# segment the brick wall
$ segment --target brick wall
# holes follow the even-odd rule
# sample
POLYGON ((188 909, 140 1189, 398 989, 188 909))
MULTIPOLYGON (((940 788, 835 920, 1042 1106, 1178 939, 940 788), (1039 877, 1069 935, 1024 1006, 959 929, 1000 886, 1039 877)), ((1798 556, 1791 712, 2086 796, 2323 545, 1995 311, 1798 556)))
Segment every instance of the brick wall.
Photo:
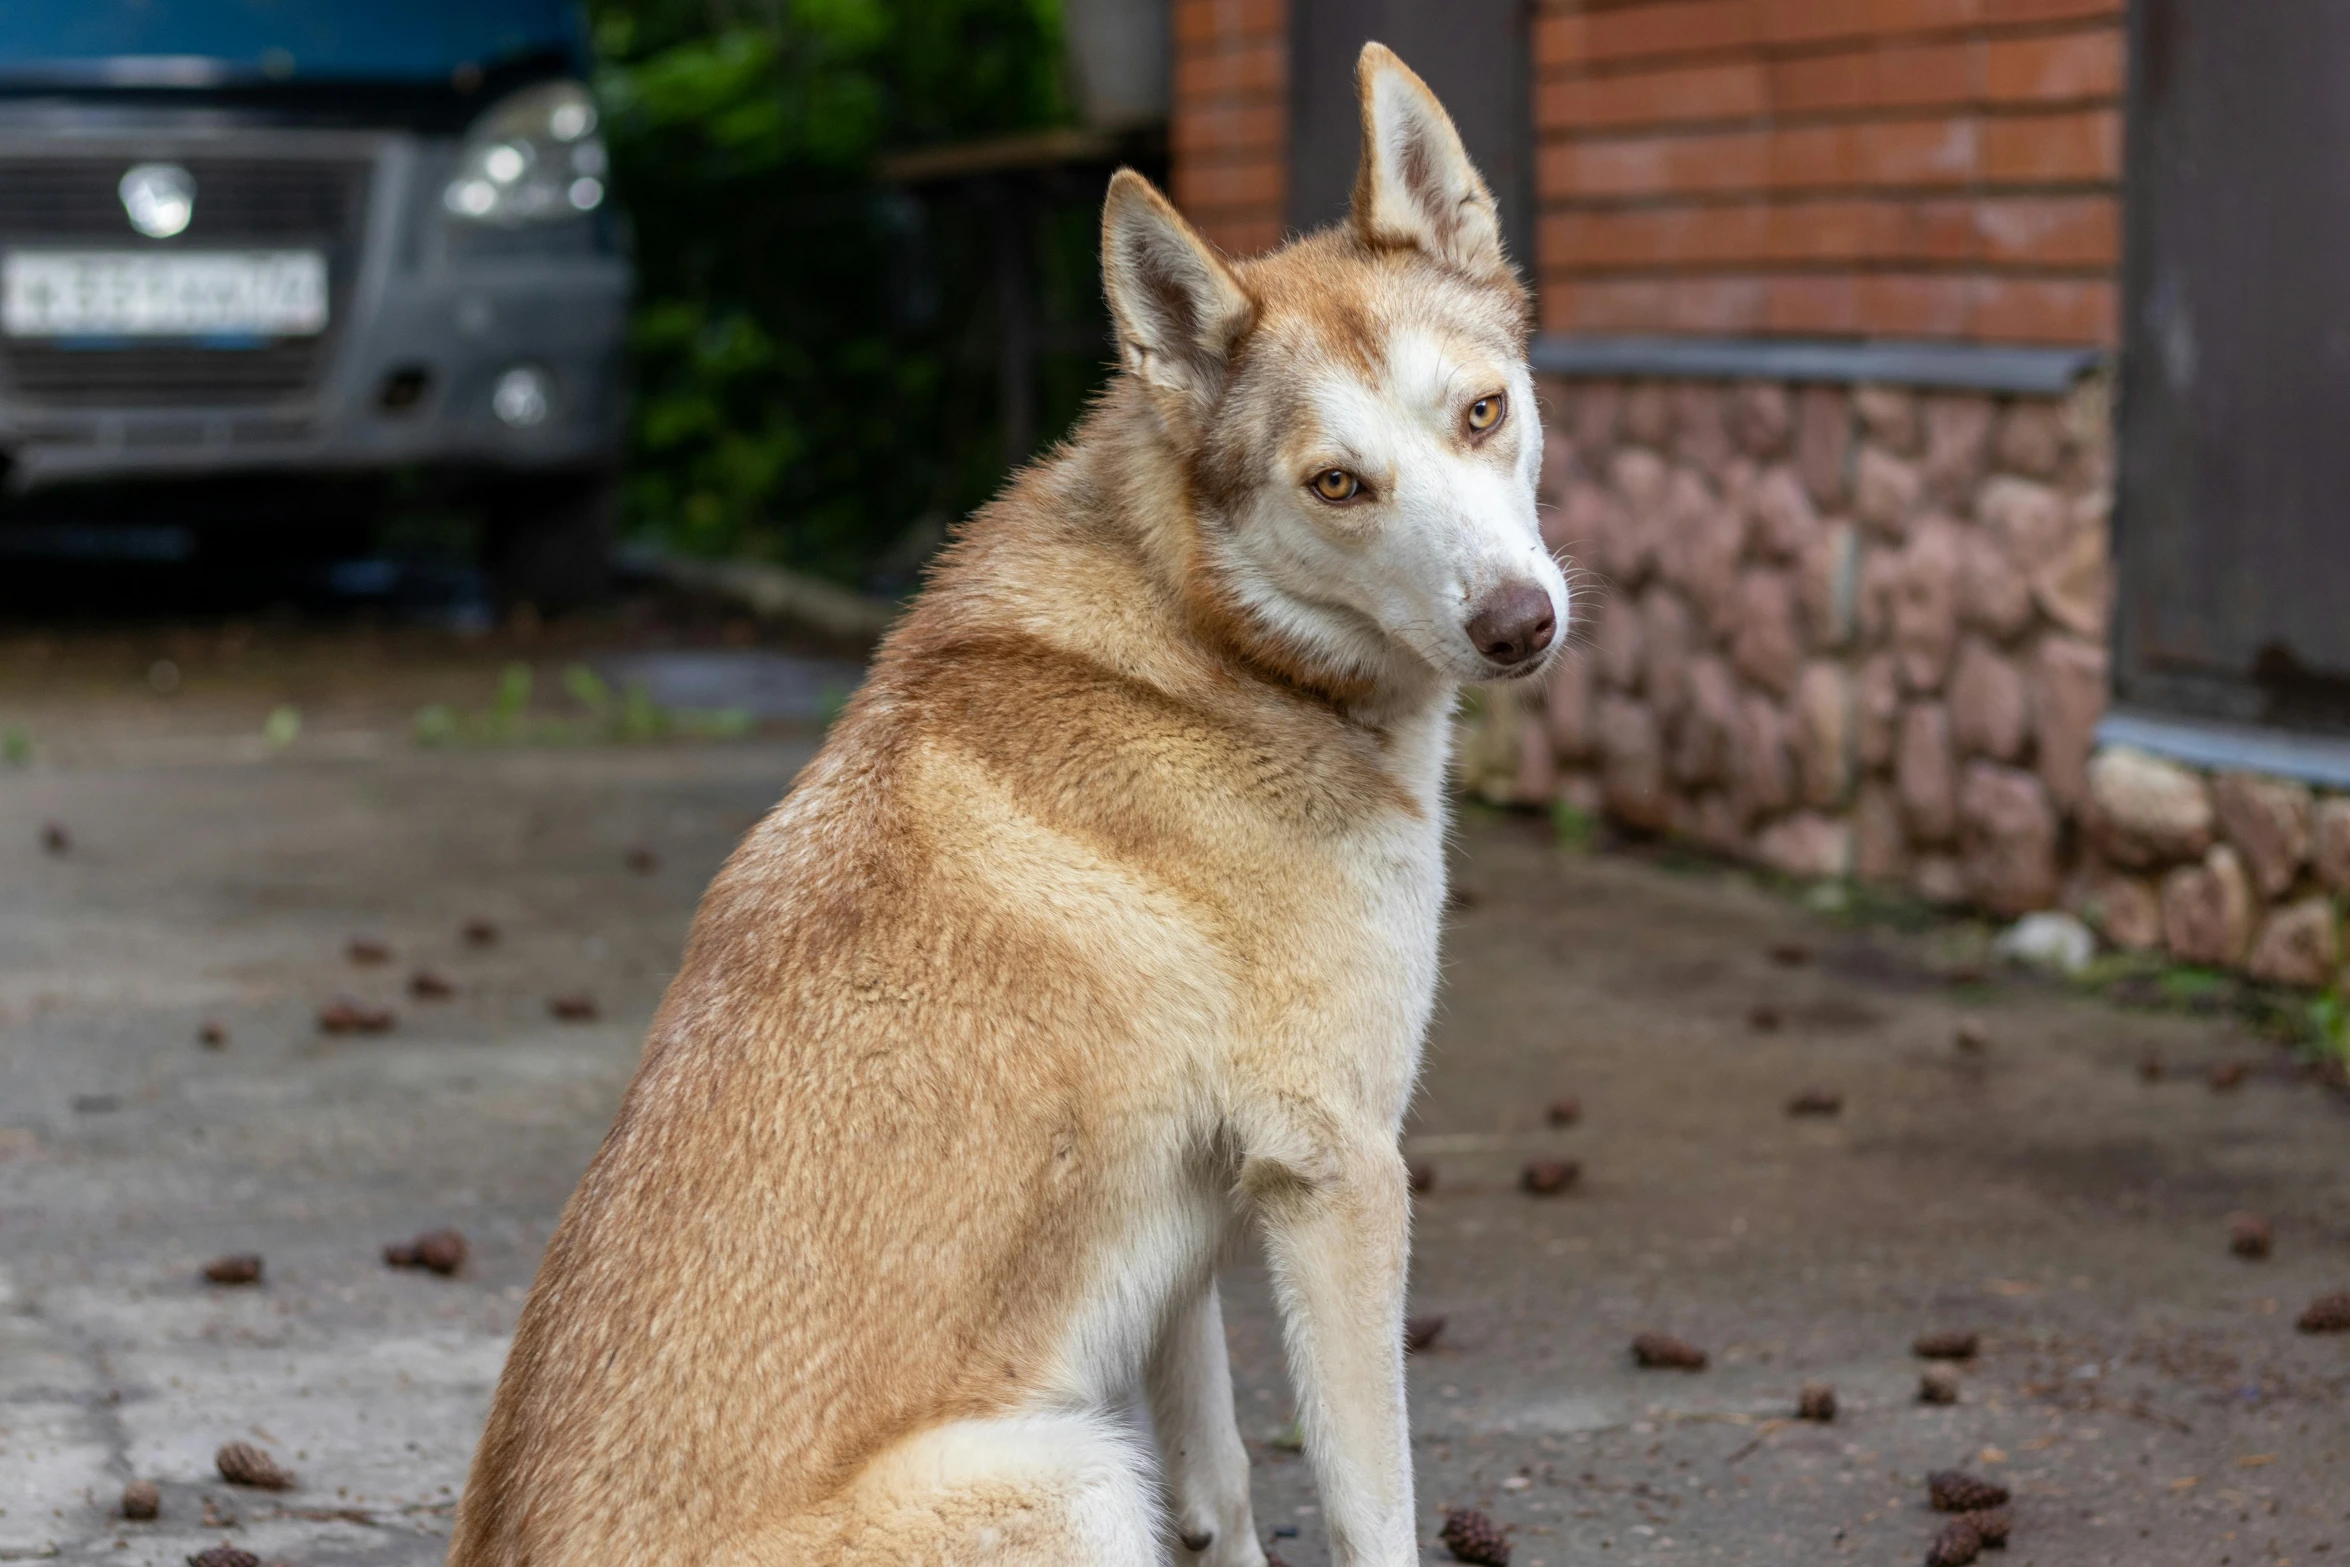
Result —
POLYGON ((2110 344, 2114 339, 2123 76, 2122 0, 1545 0, 1534 28, 1542 318, 1548 331, 1929 337, 2029 343, 2110 344))
POLYGON ((1288 139, 1288 18, 1285 0, 1173 0, 1174 63, 1171 139, 1174 198, 1203 234, 1230 254, 1249 254, 1274 247, 1285 229, 1288 139))

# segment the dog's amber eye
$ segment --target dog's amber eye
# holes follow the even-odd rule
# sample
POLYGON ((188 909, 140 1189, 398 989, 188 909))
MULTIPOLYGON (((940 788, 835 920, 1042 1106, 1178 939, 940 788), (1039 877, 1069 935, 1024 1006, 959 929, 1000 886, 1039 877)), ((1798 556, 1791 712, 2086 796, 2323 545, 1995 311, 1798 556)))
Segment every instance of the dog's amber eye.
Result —
POLYGON ((1311 487, 1320 498, 1333 503, 1345 502, 1355 497, 1361 489, 1360 482, 1354 474, 1342 469, 1334 468, 1320 472, 1314 477, 1311 487))
POLYGON ((1469 406, 1466 417, 1469 430, 1480 433, 1488 431, 1500 424, 1506 410, 1506 398, 1497 392, 1481 398, 1469 406))

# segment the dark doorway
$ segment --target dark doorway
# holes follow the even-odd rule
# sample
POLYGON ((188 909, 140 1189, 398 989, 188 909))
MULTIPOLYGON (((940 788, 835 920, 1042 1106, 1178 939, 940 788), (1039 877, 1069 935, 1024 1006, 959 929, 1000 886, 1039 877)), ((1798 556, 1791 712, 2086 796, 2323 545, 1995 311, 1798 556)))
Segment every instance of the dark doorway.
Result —
POLYGON ((2307 728, 2350 729, 2350 201, 2344 200, 2350 148, 2350 7, 2333 0, 2135 0, 2132 21, 2121 459, 2118 514, 2117 697, 2137 709, 2307 728))
POLYGON ((1291 0, 1291 142, 1289 220, 1299 230, 1321 226, 1345 214, 1356 171, 1360 135, 1354 83, 1355 61, 1363 43, 1374 38, 1394 49, 1443 101, 1499 205, 1506 245, 1522 274, 1531 276, 1534 253, 1528 0, 1291 0))

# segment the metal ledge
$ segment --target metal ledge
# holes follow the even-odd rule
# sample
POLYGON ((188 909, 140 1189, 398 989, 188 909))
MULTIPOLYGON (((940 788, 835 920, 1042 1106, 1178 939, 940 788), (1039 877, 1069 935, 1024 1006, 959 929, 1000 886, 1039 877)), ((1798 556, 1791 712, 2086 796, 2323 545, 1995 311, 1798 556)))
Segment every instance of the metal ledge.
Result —
POLYGON ((2293 779, 2325 787, 2350 788, 2350 739, 2119 710, 2107 714, 2094 733, 2098 745, 2124 746, 2191 766, 2222 771, 2241 771, 2293 779))
POLYGON ((2047 348, 1919 341, 1848 341, 1817 339, 1539 334, 1531 345, 1530 360, 1539 373, 1588 377, 1675 377, 1699 379, 1764 379, 1803 382, 1870 383, 2015 394, 2062 395, 2104 360, 2101 349, 2047 348))

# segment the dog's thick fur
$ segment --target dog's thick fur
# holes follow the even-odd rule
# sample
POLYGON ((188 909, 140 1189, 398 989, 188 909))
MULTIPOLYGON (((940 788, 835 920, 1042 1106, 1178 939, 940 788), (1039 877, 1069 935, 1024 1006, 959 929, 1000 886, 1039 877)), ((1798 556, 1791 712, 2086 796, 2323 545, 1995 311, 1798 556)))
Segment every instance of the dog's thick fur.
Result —
POLYGON ((1568 605, 1533 515, 1540 432, 1524 357, 1525 297, 1501 253, 1492 202, 1439 105, 1376 44, 1361 61, 1366 151, 1351 221, 1246 264, 1223 262, 1139 176, 1120 174, 1104 211, 1105 269, 1124 365, 1073 441, 1026 472, 960 536, 815 761, 714 882, 623 1107, 546 1252, 460 1510, 451 1567, 1193 1564, 1260 1567, 1214 1279, 1231 1237, 1253 1226, 1268 1254, 1336 1561, 1393 1567, 1418 1560, 1400 1350, 1408 1201, 1397 1139, 1436 985, 1448 714, 1460 681, 1534 672, 1568 605))

